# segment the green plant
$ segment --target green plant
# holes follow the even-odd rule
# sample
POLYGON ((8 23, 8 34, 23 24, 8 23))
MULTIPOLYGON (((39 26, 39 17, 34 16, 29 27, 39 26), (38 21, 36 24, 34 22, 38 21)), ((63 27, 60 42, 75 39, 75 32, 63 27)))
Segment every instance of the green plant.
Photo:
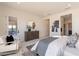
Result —
POLYGON ((31 31, 32 27, 28 25, 27 26, 28 31, 31 31))

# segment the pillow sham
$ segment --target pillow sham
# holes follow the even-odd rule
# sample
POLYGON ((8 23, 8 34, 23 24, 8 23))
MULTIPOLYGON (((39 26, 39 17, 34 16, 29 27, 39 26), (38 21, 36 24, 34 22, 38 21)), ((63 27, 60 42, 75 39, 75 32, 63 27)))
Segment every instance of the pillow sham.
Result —
POLYGON ((75 45, 75 47, 79 49, 79 39, 75 45))
POLYGON ((69 40, 67 44, 70 48, 71 47, 75 48, 75 45, 78 39, 78 34, 76 33, 72 35, 69 37, 69 40))

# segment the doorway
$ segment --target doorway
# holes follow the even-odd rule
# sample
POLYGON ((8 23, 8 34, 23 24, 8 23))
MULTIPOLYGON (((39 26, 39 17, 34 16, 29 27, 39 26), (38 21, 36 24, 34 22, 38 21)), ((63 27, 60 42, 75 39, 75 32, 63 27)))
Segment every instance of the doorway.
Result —
POLYGON ((44 34, 43 37, 49 36, 50 30, 49 24, 50 26, 49 20, 51 19, 44 19, 42 22, 42 33, 44 34))
POLYGON ((72 35, 72 14, 67 15, 61 16, 61 35, 68 35, 66 36, 72 35))
POLYGON ((51 19, 47 19, 45 20, 46 26, 47 37, 48 35, 49 37, 50 30, 50 26, 49 28, 50 23, 49 20, 51 19))

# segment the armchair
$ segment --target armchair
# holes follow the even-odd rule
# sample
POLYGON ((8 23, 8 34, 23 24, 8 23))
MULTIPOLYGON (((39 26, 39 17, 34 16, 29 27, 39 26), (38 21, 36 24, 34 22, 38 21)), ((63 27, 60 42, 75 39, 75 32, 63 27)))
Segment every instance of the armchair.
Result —
POLYGON ((15 40, 12 42, 6 42, 5 38, 2 36, 0 38, 0 55, 7 55, 17 53, 19 48, 19 40, 15 40), (7 45, 7 43, 12 43, 9 45, 7 45))

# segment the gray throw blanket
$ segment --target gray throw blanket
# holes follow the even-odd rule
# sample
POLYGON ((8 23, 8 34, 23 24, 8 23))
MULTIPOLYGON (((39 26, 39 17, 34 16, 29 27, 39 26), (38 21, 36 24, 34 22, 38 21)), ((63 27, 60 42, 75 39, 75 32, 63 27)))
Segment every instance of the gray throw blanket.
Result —
POLYGON ((49 44, 53 41, 57 39, 56 37, 50 37, 46 38, 42 40, 40 40, 35 51, 35 53, 39 54, 40 56, 44 56, 48 47, 49 44))

